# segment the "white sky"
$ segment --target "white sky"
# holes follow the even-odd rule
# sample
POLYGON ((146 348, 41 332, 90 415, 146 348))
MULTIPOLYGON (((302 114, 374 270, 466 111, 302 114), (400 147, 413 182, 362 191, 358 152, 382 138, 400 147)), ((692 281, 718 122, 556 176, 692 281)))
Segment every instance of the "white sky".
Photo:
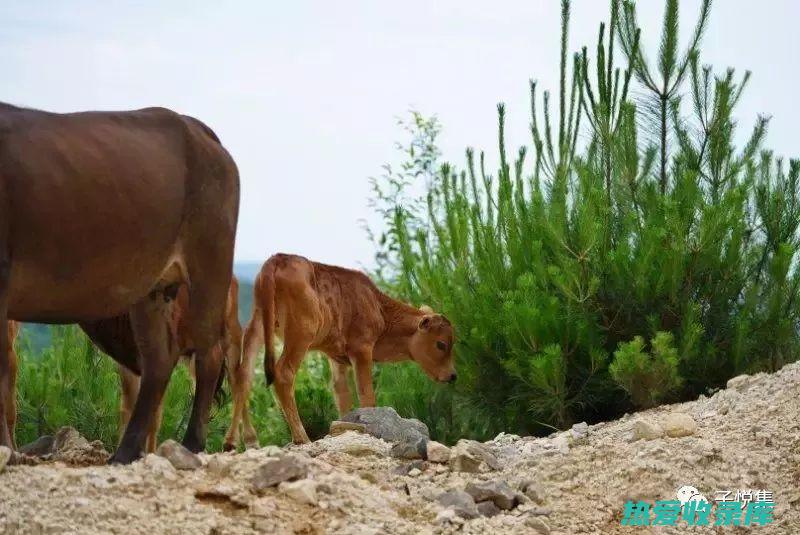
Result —
MULTIPOLYGON (((0 100, 55 111, 134 108, 160 104, 205 120, 218 134, 239 165, 242 181, 242 200, 236 255, 238 261, 261 261, 276 251, 295 252, 323 261, 346 265, 371 264, 373 251, 358 222, 369 217, 367 177, 380 174, 382 164, 395 158, 393 143, 401 137, 395 119, 411 107, 438 115, 444 127, 442 142, 445 158, 461 166, 466 145, 496 151, 496 102, 506 101, 510 146, 528 143, 528 78, 538 79, 542 87, 556 90, 560 2, 556 0, 500 1, 353 0, 331 1, 48 2, 33 0, 0 4, 0 100)), ((800 156, 795 125, 800 124, 797 65, 799 53, 797 25, 800 3, 790 0, 727 0, 715 2, 702 59, 721 70, 728 66, 753 70, 753 78, 740 108, 741 127, 748 132, 757 113, 773 114, 768 144, 780 154, 800 156)), ((608 17, 608 1, 574 0, 570 45, 575 50, 585 44, 594 50, 598 23, 608 17)), ((640 18, 651 53, 660 33, 661 0, 639 1, 640 18)), ((684 44, 693 26, 700 0, 681 1, 682 37, 684 44)))

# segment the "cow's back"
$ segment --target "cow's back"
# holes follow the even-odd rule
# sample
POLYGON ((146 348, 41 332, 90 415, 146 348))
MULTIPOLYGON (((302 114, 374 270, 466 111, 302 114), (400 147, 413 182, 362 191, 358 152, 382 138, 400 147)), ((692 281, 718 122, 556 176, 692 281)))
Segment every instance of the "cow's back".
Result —
POLYGON ((206 165, 220 164, 213 160, 228 157, 215 139, 202 132, 202 128, 176 113, 159 108, 125 112, 91 112, 67 114, 0 108, 0 192, 0 228, 6 227, 11 260, 9 317, 31 321, 58 322, 89 320, 116 315, 145 295, 173 261, 180 261, 180 233, 191 199, 191 191, 203 187, 192 183, 192 168, 202 164, 197 159, 208 158, 206 165))

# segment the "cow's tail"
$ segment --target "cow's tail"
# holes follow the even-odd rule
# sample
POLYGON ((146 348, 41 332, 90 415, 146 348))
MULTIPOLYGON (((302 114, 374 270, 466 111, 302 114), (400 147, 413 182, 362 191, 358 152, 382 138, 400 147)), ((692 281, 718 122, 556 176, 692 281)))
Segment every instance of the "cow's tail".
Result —
POLYGON ((263 272, 262 305, 262 321, 265 344, 265 354, 264 361, 266 382, 269 387, 274 381, 276 360, 274 344, 274 331, 276 318, 275 295, 275 262, 268 261, 263 272))

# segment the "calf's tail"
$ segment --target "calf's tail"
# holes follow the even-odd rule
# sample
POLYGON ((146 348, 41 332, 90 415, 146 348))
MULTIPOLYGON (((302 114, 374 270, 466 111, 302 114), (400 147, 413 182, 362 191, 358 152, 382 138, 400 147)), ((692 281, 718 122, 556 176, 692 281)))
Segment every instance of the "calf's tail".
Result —
POLYGON ((276 359, 274 345, 275 309, 275 267, 273 263, 268 261, 265 267, 263 275, 262 300, 262 326, 265 345, 265 354, 264 361, 266 382, 268 386, 274 382, 275 378, 275 367, 276 359))

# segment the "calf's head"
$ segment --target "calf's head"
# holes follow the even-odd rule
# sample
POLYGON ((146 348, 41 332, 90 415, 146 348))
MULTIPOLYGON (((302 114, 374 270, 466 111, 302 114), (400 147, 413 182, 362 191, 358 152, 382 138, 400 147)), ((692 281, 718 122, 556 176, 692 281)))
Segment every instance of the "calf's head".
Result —
POLYGON ((420 309, 425 313, 419 321, 417 329, 411 337, 409 343, 410 357, 420 365, 424 372, 434 380, 440 382, 454 382, 457 376, 454 365, 454 358, 452 350, 455 339, 452 324, 442 315, 433 313, 427 306, 420 309))

